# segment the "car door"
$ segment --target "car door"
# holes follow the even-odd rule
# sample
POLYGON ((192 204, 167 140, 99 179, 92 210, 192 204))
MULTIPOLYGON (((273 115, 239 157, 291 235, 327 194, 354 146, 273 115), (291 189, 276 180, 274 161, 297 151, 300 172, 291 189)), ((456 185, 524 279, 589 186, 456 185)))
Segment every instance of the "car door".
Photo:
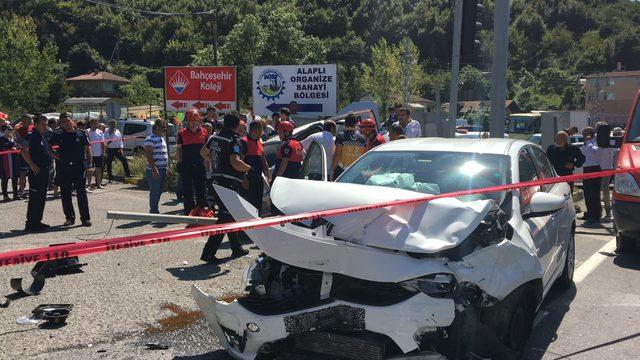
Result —
MULTIPOLYGON (((566 183, 548 184, 543 186, 544 191, 556 195, 566 198, 565 207, 551 216, 551 220, 548 225, 550 227, 549 232, 554 238, 555 244, 553 248, 552 264, 554 268, 554 273, 562 259, 562 252, 564 241, 570 238, 570 234, 572 225, 572 213, 567 205, 570 194, 570 189, 566 183)), ((530 148, 532 156, 540 175, 545 179, 558 177, 546 154, 540 149, 536 147, 530 148)))
POLYGON ((311 180, 327 181, 328 178, 328 174, 326 162, 326 156, 324 148, 316 141, 313 140, 307 151, 304 159, 301 174, 302 179, 311 180))
MULTIPOLYGON (((533 241, 533 246, 540 261, 544 272, 543 277, 543 283, 547 284, 553 273, 553 263, 554 249, 556 245, 556 237, 553 232, 554 231, 552 215, 533 217, 523 221, 528 225, 533 241)), ((523 147, 519 154, 519 182, 539 180, 541 176, 537 168, 529 147, 523 147)), ((520 189, 521 216, 531 211, 529 205, 534 193, 546 190, 540 186, 531 186, 520 189)))

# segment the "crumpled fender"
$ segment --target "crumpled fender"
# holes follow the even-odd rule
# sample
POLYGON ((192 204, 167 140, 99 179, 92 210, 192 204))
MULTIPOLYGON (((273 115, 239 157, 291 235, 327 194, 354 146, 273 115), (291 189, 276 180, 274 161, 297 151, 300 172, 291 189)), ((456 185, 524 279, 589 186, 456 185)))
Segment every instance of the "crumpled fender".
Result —
POLYGON ((447 263, 448 267, 454 271, 458 282, 469 282, 475 284, 489 295, 501 300, 522 284, 533 280, 542 278, 543 272, 541 264, 538 258, 523 248, 506 239, 501 242, 478 250, 464 257, 462 261, 447 263))

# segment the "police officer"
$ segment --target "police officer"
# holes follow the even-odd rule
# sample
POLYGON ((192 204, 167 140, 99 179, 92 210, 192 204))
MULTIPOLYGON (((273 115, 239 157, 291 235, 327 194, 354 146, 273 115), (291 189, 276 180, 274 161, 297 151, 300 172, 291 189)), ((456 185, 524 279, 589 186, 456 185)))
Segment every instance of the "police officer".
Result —
POLYGON ((72 190, 75 190, 81 219, 82 225, 87 227, 91 225, 88 201, 85 187, 86 181, 86 169, 92 166, 92 156, 91 149, 86 132, 75 128, 73 123, 68 114, 63 112, 60 116, 60 128, 56 129, 51 137, 49 145, 54 157, 59 159, 59 172, 56 180, 61 189, 61 197, 63 209, 66 220, 63 226, 72 226, 75 222, 75 214, 72 201, 72 190), (59 146, 57 151, 52 150, 52 146, 59 146))
MULTIPOLYGON (((236 114, 225 114, 223 121, 223 128, 219 134, 211 136, 201 153, 202 157, 210 157, 212 171, 212 175, 214 183, 232 190, 238 192, 245 175, 251 176, 252 167, 241 160, 242 152, 242 148, 239 137, 234 131, 239 126, 240 120, 236 114)), ((210 236, 202 252, 201 260, 206 262, 213 263, 218 261, 215 255, 223 239, 224 233, 210 236)), ((235 233, 227 234, 232 251, 232 258, 240 257, 248 254, 248 251, 243 249, 239 241, 241 234, 235 233)), ((218 224, 233 222, 233 218, 222 201, 217 197, 218 209, 218 224)))
POLYGON ((52 165, 52 160, 45 134, 47 131, 47 119, 43 116, 37 116, 34 120, 34 126, 31 132, 28 133, 22 147, 21 152, 23 159, 29 167, 28 175, 29 183, 29 196, 25 231, 35 232, 47 230, 49 226, 41 222, 43 217, 49 180, 49 175, 52 165))

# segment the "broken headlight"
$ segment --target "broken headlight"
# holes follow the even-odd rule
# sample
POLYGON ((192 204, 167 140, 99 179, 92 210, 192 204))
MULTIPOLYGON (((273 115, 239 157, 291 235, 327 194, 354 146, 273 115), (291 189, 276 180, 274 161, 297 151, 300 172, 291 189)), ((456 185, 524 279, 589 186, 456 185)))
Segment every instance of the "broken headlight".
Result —
POLYGON ((423 277, 402 282, 400 285, 404 288, 411 291, 422 292, 430 297, 439 298, 451 298, 455 293, 457 286, 457 282, 455 278, 452 274, 442 273, 434 274, 423 277))

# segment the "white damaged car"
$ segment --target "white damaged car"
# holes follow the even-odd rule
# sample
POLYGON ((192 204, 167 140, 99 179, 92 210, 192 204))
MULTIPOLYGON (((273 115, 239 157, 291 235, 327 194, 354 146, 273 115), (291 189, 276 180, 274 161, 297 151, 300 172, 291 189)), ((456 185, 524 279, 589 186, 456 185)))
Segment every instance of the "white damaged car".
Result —
MULTIPOLYGON (((555 281, 566 287, 571 286, 573 273, 575 214, 568 183, 557 183, 514 190, 435 200, 424 203, 370 210, 246 232, 264 253, 247 270, 245 275, 246 295, 229 303, 217 300, 193 286, 193 296, 228 353, 236 359, 310 358, 315 359, 416 359, 519 358, 531 331, 536 310, 555 281)), ((271 193, 272 202, 286 215, 382 202, 558 176, 540 147, 525 141, 505 139, 465 139, 420 138, 396 141, 378 147, 362 156, 334 182, 277 178, 271 193)), ((236 219, 257 218, 257 210, 233 192, 217 186, 217 191, 236 219)), ((305 179, 327 179, 322 147, 313 145, 309 150, 303 171, 305 179)))

